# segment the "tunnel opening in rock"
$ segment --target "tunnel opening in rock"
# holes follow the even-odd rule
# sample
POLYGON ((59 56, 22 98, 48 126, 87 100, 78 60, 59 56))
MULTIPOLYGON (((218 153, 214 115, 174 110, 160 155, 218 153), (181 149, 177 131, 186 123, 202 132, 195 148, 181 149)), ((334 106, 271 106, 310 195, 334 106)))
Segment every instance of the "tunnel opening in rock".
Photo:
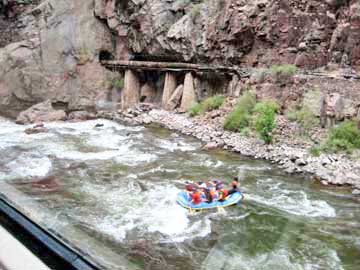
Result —
POLYGON ((51 105, 53 109, 58 110, 64 110, 66 112, 70 111, 69 110, 69 104, 68 102, 56 101, 57 102, 52 102, 51 105))
POLYGON ((114 58, 113 54, 106 50, 101 50, 99 53, 99 60, 100 62, 105 61, 114 60, 114 58))

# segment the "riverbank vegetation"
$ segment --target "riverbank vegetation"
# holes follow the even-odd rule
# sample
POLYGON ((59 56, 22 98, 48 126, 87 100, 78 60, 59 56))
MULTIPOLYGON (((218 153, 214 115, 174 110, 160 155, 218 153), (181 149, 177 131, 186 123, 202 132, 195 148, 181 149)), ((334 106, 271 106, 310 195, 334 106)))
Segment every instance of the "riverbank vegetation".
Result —
POLYGON ((271 133, 276 126, 275 119, 276 112, 279 110, 277 103, 271 100, 265 100, 261 102, 256 102, 255 96, 249 92, 245 92, 239 99, 233 110, 229 114, 226 118, 224 124, 224 129, 232 131, 240 132, 244 135, 248 134, 251 129, 255 130, 258 134, 262 140, 263 140, 267 143, 271 143, 272 139, 271 133))
POLYGON ((262 102, 257 103, 254 109, 254 126, 261 139, 265 141, 267 143, 271 143, 272 141, 272 136, 271 134, 273 130, 276 126, 275 119, 276 112, 277 112, 279 108, 276 102, 275 102, 271 100, 267 100, 262 102))
POLYGON ((215 110, 221 107, 223 104, 225 100, 225 97, 222 95, 214 95, 216 96, 209 97, 204 100, 200 103, 195 103, 189 108, 188 112, 192 117, 210 111, 215 110))
POLYGON ((334 128, 330 129, 329 134, 327 139, 322 147, 323 150, 329 152, 335 152, 344 151, 350 154, 354 150, 360 148, 360 131, 357 126, 355 121, 351 120, 346 120, 334 128))
POLYGON ((225 119, 224 125, 224 129, 237 132, 241 132, 241 131, 249 126, 253 110, 256 104, 256 100, 254 95, 253 94, 249 92, 245 92, 239 99, 232 111, 231 111, 225 119))
POLYGON ((351 155, 355 149, 360 149, 360 130, 357 126, 356 122, 353 120, 345 120, 345 121, 330 129, 329 129, 327 137, 321 144, 313 146, 309 150, 310 154, 314 156, 319 156, 323 152, 332 153, 336 153, 343 152, 347 154, 351 155))
POLYGON ((301 128, 300 135, 303 136, 309 136, 309 132, 315 127, 320 124, 320 121, 318 117, 305 105, 300 108, 301 107, 294 107, 289 109, 286 115, 288 120, 299 123, 299 124, 301 128))

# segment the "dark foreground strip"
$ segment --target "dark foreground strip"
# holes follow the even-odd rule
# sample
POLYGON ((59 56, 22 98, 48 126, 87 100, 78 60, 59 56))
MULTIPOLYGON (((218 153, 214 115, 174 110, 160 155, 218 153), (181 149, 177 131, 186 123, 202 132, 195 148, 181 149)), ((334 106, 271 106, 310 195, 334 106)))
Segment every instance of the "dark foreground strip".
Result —
POLYGON ((0 195, 0 224, 7 230, 25 246, 42 260, 47 265, 52 269, 57 270, 57 269, 76 270, 100 270, 99 266, 85 258, 63 241, 53 234, 38 225, 31 220, 15 208, 4 196, 0 195))

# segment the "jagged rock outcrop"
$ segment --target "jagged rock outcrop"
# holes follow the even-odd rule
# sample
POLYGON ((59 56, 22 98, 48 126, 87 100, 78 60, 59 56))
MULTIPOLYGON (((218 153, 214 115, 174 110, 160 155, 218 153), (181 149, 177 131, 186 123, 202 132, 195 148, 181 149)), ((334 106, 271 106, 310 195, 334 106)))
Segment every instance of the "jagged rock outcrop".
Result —
POLYGON ((180 104, 183 93, 184 86, 181 83, 175 90, 166 104, 165 107, 166 110, 173 110, 180 104))
POLYGON ((308 0, 258 0, 254 1, 236 0, 182 1, 168 0, 115 1, 103 0, 96 0, 96 6, 95 13, 101 18, 107 21, 108 26, 118 34, 118 57, 149 55, 161 57, 165 55, 169 58, 176 58, 187 61, 202 62, 216 62, 224 64, 234 64, 265 65, 278 62, 289 63, 294 63, 301 67, 314 68, 325 65, 330 62, 338 64, 347 64, 355 66, 360 64, 360 46, 358 42, 360 34, 360 3, 355 0, 332 1, 308 0))
POLYGON ((109 74, 99 63, 98 56, 101 50, 112 51, 111 35, 106 26, 95 17, 93 2, 85 0, 65 0, 61 1, 47 0, 42 2, 36 7, 18 16, 17 30, 23 41, 10 44, 0 50, 0 114, 10 117, 16 117, 20 111, 24 110, 32 105, 49 99, 53 103, 62 104, 65 110, 94 110, 97 93, 102 91, 109 74))
MULTIPOLYGON (((154 61, 185 61, 203 63, 262 67, 277 63, 291 63, 303 68, 314 68, 326 66, 332 69, 355 70, 360 64, 360 2, 355 0, 328 1, 312 0, 256 0, 252 1, 240 0, 129 0, 125 1, 111 0, 65 0, 61 1, 49 0, 29 0, 27 5, 14 5, 11 25, 7 14, 0 14, 0 31, 3 25, 8 25, 5 30, 0 32, 0 82, 0 114, 14 118, 22 111, 33 105, 49 99, 52 103, 61 105, 66 112, 83 110, 94 111, 105 108, 117 109, 120 98, 109 102, 107 82, 116 75, 101 66, 99 59, 133 59, 154 61)), ((271 97, 280 100, 285 104, 289 101, 301 98, 304 92, 300 81, 289 81, 283 84, 269 80, 255 85, 259 97, 271 97), (291 90, 293 86, 300 86, 291 90)), ((234 75, 221 86, 232 96, 238 96, 246 85, 234 75)), ((199 99, 213 91, 210 86, 200 85, 204 81, 195 80, 195 92, 199 99)), ((163 107, 169 102, 174 86, 170 86, 170 92, 166 93, 163 107)), ((128 97, 118 89, 117 96, 128 97)), ((157 94, 164 88, 157 83, 157 94)), ((141 79, 141 85, 147 82, 141 79)))

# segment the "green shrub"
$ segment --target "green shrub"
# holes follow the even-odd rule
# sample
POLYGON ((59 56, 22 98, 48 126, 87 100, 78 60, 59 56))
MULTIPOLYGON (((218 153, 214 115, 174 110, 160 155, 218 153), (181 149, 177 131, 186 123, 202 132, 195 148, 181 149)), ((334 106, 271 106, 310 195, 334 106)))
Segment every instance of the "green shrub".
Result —
POLYGON ((267 143, 271 143, 272 139, 271 133, 272 131, 276 126, 275 119, 275 115, 278 108, 278 105, 273 101, 264 101, 257 104, 256 105, 254 110, 255 114, 254 122, 255 128, 258 133, 259 134, 261 139, 262 139, 267 143))
POLYGON ((196 4, 194 5, 193 5, 190 11, 190 17, 193 22, 195 22, 196 18, 200 15, 200 4, 196 4))
POLYGON ((188 114, 189 113, 191 117, 193 117, 202 113, 203 112, 203 108, 202 104, 198 103, 194 103, 188 110, 188 114))
POLYGON ((256 103, 256 101, 255 96, 248 92, 245 92, 239 99, 233 110, 229 113, 225 119, 224 125, 224 129, 234 131, 240 131, 245 128, 248 127, 251 119, 251 115, 256 103))
POLYGON ((242 129, 240 133, 240 135, 245 136, 249 136, 251 131, 252 130, 248 127, 246 127, 242 129))
POLYGON ((224 125, 224 129, 232 131, 240 131, 248 126, 250 122, 251 118, 251 114, 247 111, 242 108, 238 107, 235 107, 228 115, 225 119, 224 125))
POLYGON ((225 100, 225 97, 221 95, 217 95, 210 97, 206 99, 202 102, 203 109, 206 111, 209 111, 217 109, 221 107, 225 100))
POLYGON ((357 127, 355 121, 348 120, 333 128, 329 131, 329 135, 326 141, 324 146, 324 150, 332 152, 345 151, 351 153, 355 149, 360 148, 360 131, 357 127))
POLYGON ((297 67, 295 65, 289 64, 282 64, 280 65, 273 65, 270 67, 270 71, 275 74, 279 74, 279 73, 291 75, 295 74, 297 70, 297 67))
POLYGON ((236 105, 236 107, 242 108, 247 111, 250 112, 253 110, 256 104, 256 99, 254 95, 248 91, 247 91, 240 97, 236 105))
POLYGON ((310 154, 316 157, 320 156, 321 151, 321 147, 319 146, 314 146, 309 149, 310 154))
POLYGON ((112 78, 111 85, 111 86, 117 89, 122 89, 124 86, 124 79, 122 78, 114 78, 113 80, 112 78))
POLYGON ((319 118, 306 106, 304 106, 300 109, 290 109, 287 113, 287 118, 291 121, 297 121, 300 125, 302 129, 301 134, 302 135, 308 135, 309 131, 316 126, 319 125, 319 118))
POLYGON ((309 131, 317 125, 319 124, 319 118, 306 106, 305 105, 302 109, 297 112, 297 119, 303 129, 303 134, 305 135, 309 133, 309 131))

